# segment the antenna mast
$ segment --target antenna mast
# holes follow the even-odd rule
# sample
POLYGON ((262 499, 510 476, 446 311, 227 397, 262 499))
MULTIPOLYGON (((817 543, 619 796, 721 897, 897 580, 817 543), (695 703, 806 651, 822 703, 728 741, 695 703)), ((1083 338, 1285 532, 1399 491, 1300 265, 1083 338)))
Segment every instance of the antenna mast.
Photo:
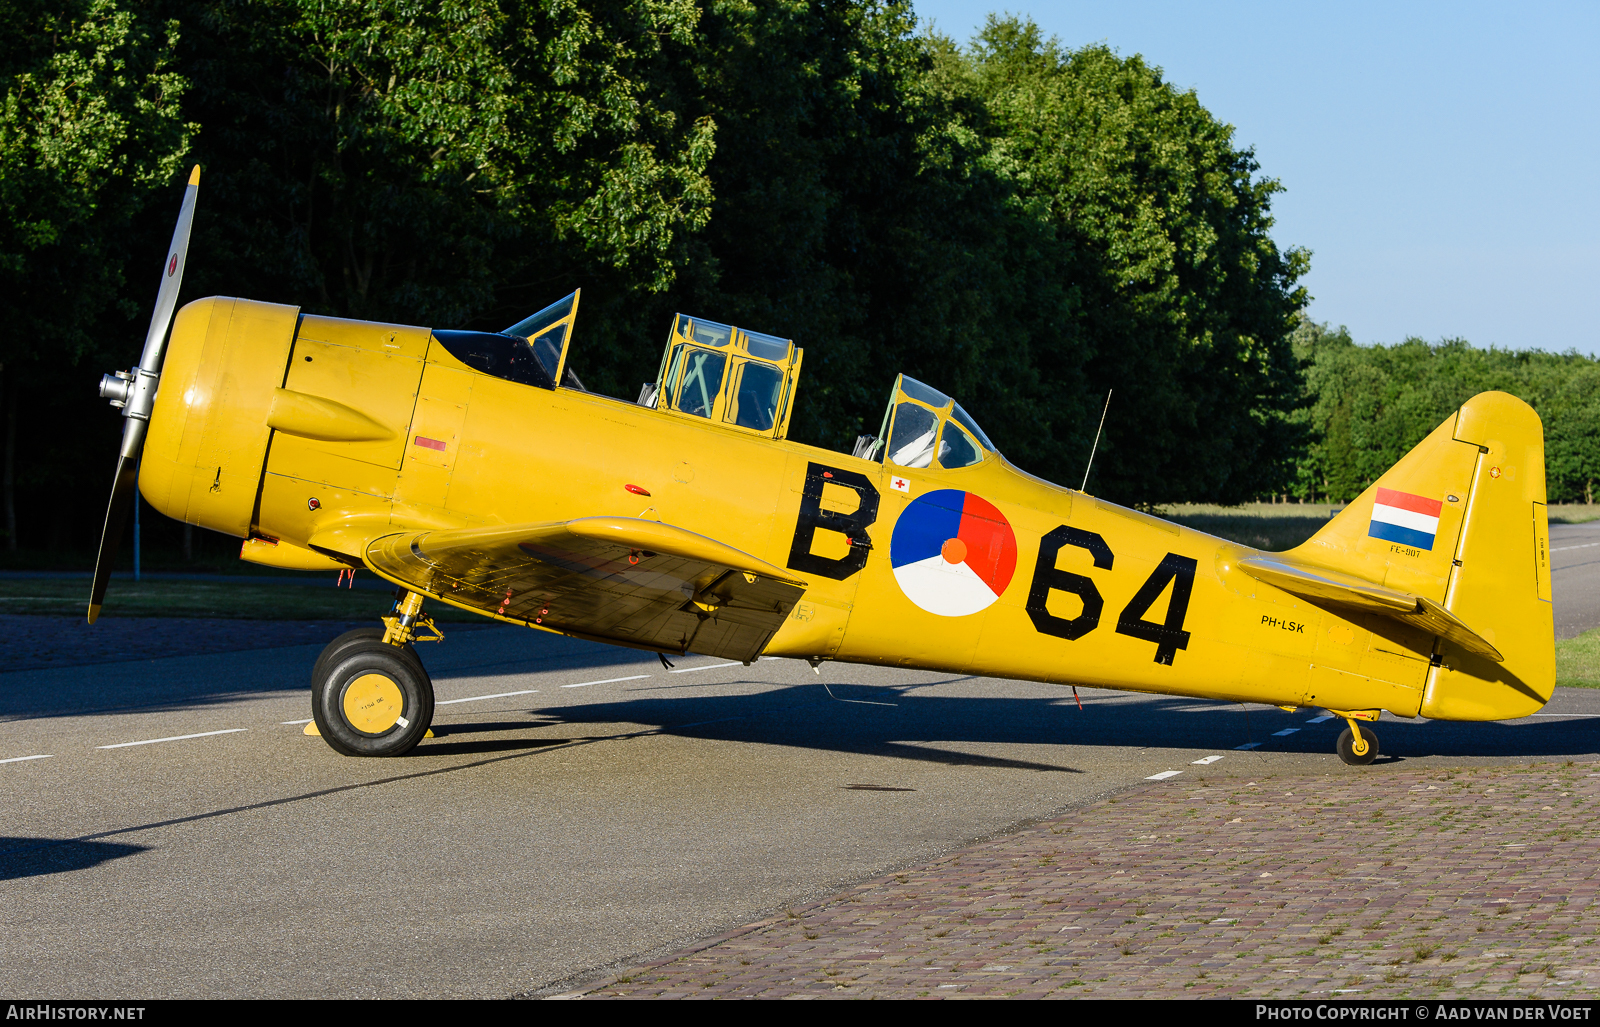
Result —
POLYGON ((1108 389, 1107 398, 1091 452, 1079 492, 1086 490, 1087 480, 1095 456, 1111 398, 1113 390, 1108 389))

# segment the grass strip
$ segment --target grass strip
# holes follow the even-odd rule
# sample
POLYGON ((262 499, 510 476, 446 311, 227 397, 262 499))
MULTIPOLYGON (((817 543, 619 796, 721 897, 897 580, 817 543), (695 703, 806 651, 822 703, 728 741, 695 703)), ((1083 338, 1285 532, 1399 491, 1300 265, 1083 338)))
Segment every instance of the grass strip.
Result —
POLYGON ((1201 513, 1171 513, 1166 518, 1177 523, 1235 543, 1271 552, 1280 552, 1297 547, 1309 539, 1329 522, 1327 518, 1307 517, 1264 517, 1248 515, 1211 514, 1201 513))
POLYGON ((1558 686, 1589 688, 1600 688, 1600 628, 1595 628, 1573 638, 1555 642, 1555 649, 1558 686))
MULTIPOLYGON (((335 588, 331 580, 312 585, 277 583, 252 584, 228 582, 149 580, 136 583, 113 580, 101 615, 109 617, 189 617, 282 620, 373 620, 391 610, 393 598, 385 591, 335 588)), ((68 616, 86 613, 90 582, 81 578, 0 579, 0 613, 68 616)), ((425 610, 441 622, 487 622, 486 618, 437 602, 429 602, 425 610)))

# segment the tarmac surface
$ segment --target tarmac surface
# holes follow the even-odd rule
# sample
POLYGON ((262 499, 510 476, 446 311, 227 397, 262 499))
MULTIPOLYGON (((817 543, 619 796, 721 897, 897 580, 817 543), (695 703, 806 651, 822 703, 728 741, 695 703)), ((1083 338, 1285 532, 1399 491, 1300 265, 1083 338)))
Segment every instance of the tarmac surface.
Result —
POLYGON ((1556 634, 1557 639, 1569 638, 1600 625, 1600 520, 1576 524, 1550 524, 1552 580, 1556 634))
MULTIPOLYGON (((1379 763, 1345 769, 1331 751, 1341 723, 1280 710, 1082 689, 1083 709, 1060 687, 925 673, 763 660, 750 667, 692 656, 668 671, 651 656, 507 628, 450 631, 445 645, 422 649, 440 697, 434 738, 400 760, 347 760, 305 734, 307 673, 323 641, 342 627, 224 621, 121 622, 127 638, 162 637, 121 663, 85 644, 77 620, 14 617, 1 620, 0 666, 14 666, 32 645, 52 644, 65 666, 0 673, 0 991, 26 997, 483 997, 604 993, 648 965, 663 994, 815 994, 868 926, 882 938, 868 946, 969 975, 926 984, 889 976, 862 984, 888 994, 1195 993, 1193 958, 1243 943, 1209 920, 1238 918, 1259 958, 1313 960, 1323 982, 1413 973, 1429 995, 1506 974, 1502 959, 1452 939, 1468 918, 1361 933, 1359 947, 1411 945, 1403 965, 1350 956, 1354 927, 1337 916, 1512 898, 1513 916, 1576 924, 1543 935, 1517 987, 1594 991, 1593 953, 1550 938, 1593 933, 1594 851, 1572 847, 1599 834, 1594 801, 1600 691, 1562 689, 1538 716, 1501 724, 1383 721, 1379 763), (1062 973, 1013 959, 1038 938, 1045 927, 1088 931, 1062 973), (1429 926, 1480 974, 1443 985, 1414 938, 1429 926), (1498 810, 1485 788, 1532 789, 1572 778, 1550 810, 1498 810), (761 968, 742 983, 672 967, 690 958, 761 968), (1310 822, 1296 798, 1310 787, 1336 804, 1335 823, 1310 822), (1160 871, 1161 889, 1113 895, 1104 879, 1160 871), (1268 872, 1293 879, 1281 913, 1266 913, 1268 872), (1414 797, 1446 789, 1458 835, 1446 839, 1439 809, 1414 797), (950 897, 985 887, 983 915, 1017 921, 995 927, 950 897), (1408 858, 1402 871, 1363 866, 1385 845, 1408 858), (1483 853, 1520 845, 1539 860, 1485 862, 1483 853), (895 916, 843 916, 862 894, 895 916), (1323 922, 1346 929, 1326 946, 1301 936, 1323 922), (1555 868, 1537 881, 1512 880, 1507 869, 1555 868), (1001 911, 1001 887, 1036 897, 1001 911), (1321 880, 1319 850, 1348 872, 1321 880), (1499 875, 1493 895, 1460 875, 1499 875), (1108 916, 1115 896, 1147 911, 1108 916), (1485 811, 1496 830, 1458 831, 1485 811), (906 924, 951 921, 944 937, 906 924), (1071 923, 1054 910, 1073 896, 1071 923), (1245 798, 1271 783, 1273 800, 1245 798)), ((1557 615, 1577 625, 1600 598, 1571 585, 1592 575, 1581 533, 1553 532, 1556 569, 1557 615)), ((1259 971, 1207 969, 1217 994, 1265 994, 1259 971)))

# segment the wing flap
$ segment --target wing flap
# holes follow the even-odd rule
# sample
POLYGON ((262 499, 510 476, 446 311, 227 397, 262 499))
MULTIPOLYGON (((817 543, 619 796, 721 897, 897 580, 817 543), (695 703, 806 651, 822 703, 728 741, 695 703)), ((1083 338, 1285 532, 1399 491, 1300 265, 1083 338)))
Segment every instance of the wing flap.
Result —
POLYGON ((1505 658, 1498 649, 1444 607, 1429 599, 1379 585, 1339 572, 1292 562, 1276 556, 1262 555, 1240 559, 1236 565, 1254 578, 1304 598, 1379 614, 1421 628, 1438 637, 1444 638, 1472 653, 1502 663, 1505 658))
POLYGON ((591 517, 571 521, 436 531, 401 532, 376 539, 366 547, 365 562, 375 573, 415 591, 504 620, 557 631, 579 637, 657 651, 695 652, 747 662, 757 657, 803 593, 805 584, 784 570, 716 540, 660 522, 621 517, 591 517))

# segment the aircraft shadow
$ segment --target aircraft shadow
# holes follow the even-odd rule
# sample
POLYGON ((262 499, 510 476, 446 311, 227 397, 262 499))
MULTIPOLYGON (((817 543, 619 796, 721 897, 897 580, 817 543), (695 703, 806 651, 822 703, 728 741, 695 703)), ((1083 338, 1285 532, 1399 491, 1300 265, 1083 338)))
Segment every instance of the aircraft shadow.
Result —
MULTIPOLYGON (((1184 748, 1216 753, 1259 741, 1261 750, 1332 754, 1341 723, 1308 724, 1311 713, 1255 708, 1246 715, 1239 705, 1175 697, 1090 693, 1081 712, 1065 687, 1047 697, 954 697, 929 693, 927 684, 967 679, 956 676, 895 688, 849 683, 850 667, 830 665, 831 699, 819 683, 770 688, 770 681, 729 681, 727 687, 762 686, 759 694, 683 696, 696 682, 665 679, 654 656, 533 631, 511 629, 462 632, 447 646, 418 648, 435 679, 503 677, 539 671, 608 678, 651 673, 656 679, 625 687, 624 698, 571 706, 531 709, 514 699, 493 706, 504 716, 530 711, 547 724, 588 725, 644 725, 651 730, 763 743, 890 754, 951 764, 1024 767, 1043 771, 1072 772, 1048 759, 1036 763, 950 749, 967 743, 1184 748), (1284 737, 1272 733, 1290 728, 1300 729, 1284 737)), ((0 689, 0 720, 195 709, 227 702, 274 698, 308 689, 307 647, 216 655, 217 662, 176 675, 169 660, 116 665, 116 673, 66 675, 18 672, 0 689)), ((1551 719, 1513 724, 1383 721, 1377 727, 1383 759, 1434 756, 1563 757, 1597 752, 1594 721, 1551 719)), ((507 719, 469 732, 453 716, 482 716, 488 709, 441 708, 436 736, 416 752, 501 753, 505 734, 533 725, 507 719)))
POLYGON ((90 868, 111 860, 131 855, 146 850, 149 846, 95 841, 62 841, 58 839, 0 836, 0 881, 60 873, 90 868))
MULTIPOLYGON (((748 730, 713 730, 719 727, 734 728, 734 720, 750 719, 739 715, 719 718, 720 723, 681 727, 665 722, 652 727, 523 743, 530 745, 550 745, 610 740, 659 733, 671 733, 733 741, 743 741, 877 754, 944 764, 1032 770, 1062 773, 1083 773, 1076 769, 1060 765, 930 748, 886 739, 846 738, 834 732, 835 744, 823 744, 820 737, 779 737, 754 725, 744 725, 748 730)), ((491 734, 540 727, 634 723, 641 723, 633 703, 603 704, 601 710, 589 706, 579 707, 585 715, 573 716, 573 708, 528 711, 542 719, 517 722, 449 723, 442 728, 434 726, 436 737, 491 734)), ((426 756, 497 751, 495 741, 482 739, 442 744, 427 741, 411 752, 414 756, 426 756)))
MULTIPOLYGON (((309 645, 189 655, 183 658, 211 662, 181 665, 146 657, 121 663, 97 664, 90 670, 68 666, 20 671, 5 675, 5 687, 0 690, 0 722, 41 718, 178 711, 309 691, 309 674, 318 651, 309 645)), ((660 666, 653 655, 531 630, 494 626, 481 630, 459 633, 446 647, 423 645, 417 648, 432 676, 439 678, 497 677, 535 672, 560 671, 606 677, 648 672, 660 666)), ((449 636, 452 625, 442 627, 449 636)))
MULTIPOLYGON (((1002 767, 1050 772, 1082 772, 1063 764, 964 751, 951 746, 1006 744, 1187 749, 1228 753, 1254 740, 1262 751, 1333 755, 1343 722, 1308 723, 1309 713, 1254 709, 1246 715, 1236 703, 1197 711, 1194 699, 1157 697, 1112 702, 1092 698, 1081 712, 1068 695, 1062 698, 950 697, 915 690, 832 684, 833 699, 819 685, 795 685, 754 694, 671 697, 649 696, 568 706, 527 708, 527 721, 502 719, 512 708, 502 708, 493 722, 442 722, 451 739, 488 735, 539 728, 583 728, 586 738, 608 733, 591 729, 608 726, 616 736, 656 731, 704 738, 897 757, 953 765, 1002 767), (616 731, 616 725, 645 725, 639 729, 616 731), (1290 728, 1299 729, 1284 737, 1272 733, 1290 728)), ((1376 725, 1383 763, 1426 756, 1565 757, 1598 753, 1593 720, 1551 720, 1519 724, 1385 721, 1376 725)), ((423 743, 417 755, 437 751, 438 743, 423 743)))
MULTIPOLYGON (((564 739, 520 739, 493 738, 468 741, 440 742, 436 740, 426 743, 426 748, 412 749, 412 755, 446 756, 451 755, 469 755, 518 752, 565 744, 564 739)), ((447 732, 435 731, 436 739, 451 734, 467 733, 453 728, 447 732)), ((493 725, 492 730, 501 731, 510 729, 508 725, 493 725)))

